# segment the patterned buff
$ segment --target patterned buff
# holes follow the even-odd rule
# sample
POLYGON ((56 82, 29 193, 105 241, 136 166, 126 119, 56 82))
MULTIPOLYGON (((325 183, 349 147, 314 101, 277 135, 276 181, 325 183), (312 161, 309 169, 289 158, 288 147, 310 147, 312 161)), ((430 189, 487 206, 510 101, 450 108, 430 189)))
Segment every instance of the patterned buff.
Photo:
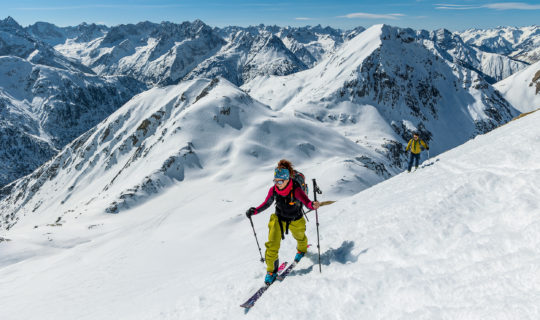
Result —
POLYGON ((289 170, 284 168, 275 168, 274 177, 274 179, 278 179, 289 180, 290 176, 289 170))

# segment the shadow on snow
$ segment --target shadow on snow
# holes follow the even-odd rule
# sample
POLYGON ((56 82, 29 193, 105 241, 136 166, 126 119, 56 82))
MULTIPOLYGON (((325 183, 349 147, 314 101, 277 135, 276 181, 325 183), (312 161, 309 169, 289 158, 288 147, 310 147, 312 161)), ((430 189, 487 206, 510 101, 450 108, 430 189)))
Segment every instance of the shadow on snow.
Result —
MULTIPOLYGON (((321 265, 329 266, 332 263, 337 262, 343 264, 350 262, 357 262, 359 256, 368 252, 368 247, 357 254, 353 254, 352 252, 354 248, 354 241, 344 241, 339 248, 332 248, 321 254, 321 265)), ((317 252, 307 252, 306 257, 314 264, 306 268, 292 271, 288 276, 302 275, 310 273, 314 268, 318 268, 319 261, 317 252)))

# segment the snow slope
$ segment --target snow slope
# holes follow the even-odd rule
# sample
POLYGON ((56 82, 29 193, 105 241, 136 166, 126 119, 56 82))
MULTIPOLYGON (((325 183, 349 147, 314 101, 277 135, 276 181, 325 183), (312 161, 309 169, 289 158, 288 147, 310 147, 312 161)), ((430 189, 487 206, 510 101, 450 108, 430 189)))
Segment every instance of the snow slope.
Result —
MULTIPOLYGON (((249 206, 262 202, 271 179, 271 166, 262 171, 247 163, 239 175, 231 166, 224 171, 214 168, 216 175, 231 174, 226 181, 211 178, 177 184, 146 204, 118 215, 86 214, 47 225, 40 221, 19 224, 2 237, 11 240, 0 242, 0 297, 3 319, 232 319, 358 319, 537 319, 540 315, 538 304, 540 281, 540 165, 538 161, 540 146, 540 111, 510 123, 439 156, 412 174, 401 174, 360 193, 319 210, 323 272, 319 274, 316 253, 313 249, 286 280, 271 287, 247 315, 239 306, 262 282, 265 267, 260 263, 250 226, 243 213, 249 206)), ((264 241, 269 210, 253 218, 260 241, 264 241)), ((289 236, 282 244, 282 259, 291 259, 294 254, 294 242, 289 236)), ((316 239, 314 217, 311 213, 307 233, 311 243, 316 239)), ((324 192, 329 186, 321 183, 323 201, 330 199, 324 192)), ((320 173, 308 177, 322 178, 320 173)))
POLYGON ((495 88, 501 92, 505 99, 509 101, 514 107, 522 112, 528 112, 540 108, 540 61, 533 64, 526 69, 503 80, 495 84, 495 88))
POLYGON ((283 157, 289 158, 308 172, 323 174, 326 170, 333 172, 323 181, 333 185, 333 192, 344 195, 358 192, 399 172, 391 166, 382 152, 356 144, 337 132, 312 122, 277 112, 255 100, 223 78, 193 80, 163 88, 155 88, 139 94, 102 122, 73 141, 56 156, 31 174, 0 189, 0 229, 10 229, 19 221, 33 225, 39 220, 48 224, 60 217, 71 220, 86 212, 103 212, 116 213, 138 205, 169 188, 186 180, 212 177, 217 182, 226 182, 234 175, 246 175, 258 170, 270 171, 276 159, 283 157))

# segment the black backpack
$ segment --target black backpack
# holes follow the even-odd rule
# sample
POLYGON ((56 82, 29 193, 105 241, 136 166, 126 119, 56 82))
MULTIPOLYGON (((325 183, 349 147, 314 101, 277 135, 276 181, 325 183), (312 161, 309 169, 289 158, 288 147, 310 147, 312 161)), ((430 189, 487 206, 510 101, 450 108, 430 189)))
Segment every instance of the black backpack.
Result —
POLYGON ((305 177, 301 172, 294 170, 294 173, 292 177, 293 181, 295 181, 299 184, 306 195, 308 195, 308 190, 309 190, 308 186, 305 181, 305 177))

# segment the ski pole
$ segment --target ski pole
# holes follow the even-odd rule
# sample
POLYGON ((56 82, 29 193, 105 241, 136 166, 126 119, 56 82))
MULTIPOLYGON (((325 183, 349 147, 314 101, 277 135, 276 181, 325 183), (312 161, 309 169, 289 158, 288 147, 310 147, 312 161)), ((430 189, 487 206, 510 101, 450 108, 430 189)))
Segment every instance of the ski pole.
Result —
MULTIPOLYGON (((319 268, 321 273, 322 273, 321 260, 320 248, 319 229, 318 210, 315 210, 316 214, 316 218, 317 236, 317 243, 319 262, 319 268)), ((315 179, 313 179, 314 193, 314 201, 317 201, 317 194, 322 194, 322 192, 318 187, 315 179)))
POLYGON ((251 216, 250 215, 249 219, 253 230, 257 245, 260 255, 261 259, 260 261, 264 263, 265 260, 264 259, 262 256, 262 252, 259 244, 257 236, 255 231, 254 224, 253 224, 251 216))
POLYGON ((302 210, 302 211, 305 218, 308 223, 309 221, 309 220, 306 213, 308 212, 304 211, 303 207, 302 210))

